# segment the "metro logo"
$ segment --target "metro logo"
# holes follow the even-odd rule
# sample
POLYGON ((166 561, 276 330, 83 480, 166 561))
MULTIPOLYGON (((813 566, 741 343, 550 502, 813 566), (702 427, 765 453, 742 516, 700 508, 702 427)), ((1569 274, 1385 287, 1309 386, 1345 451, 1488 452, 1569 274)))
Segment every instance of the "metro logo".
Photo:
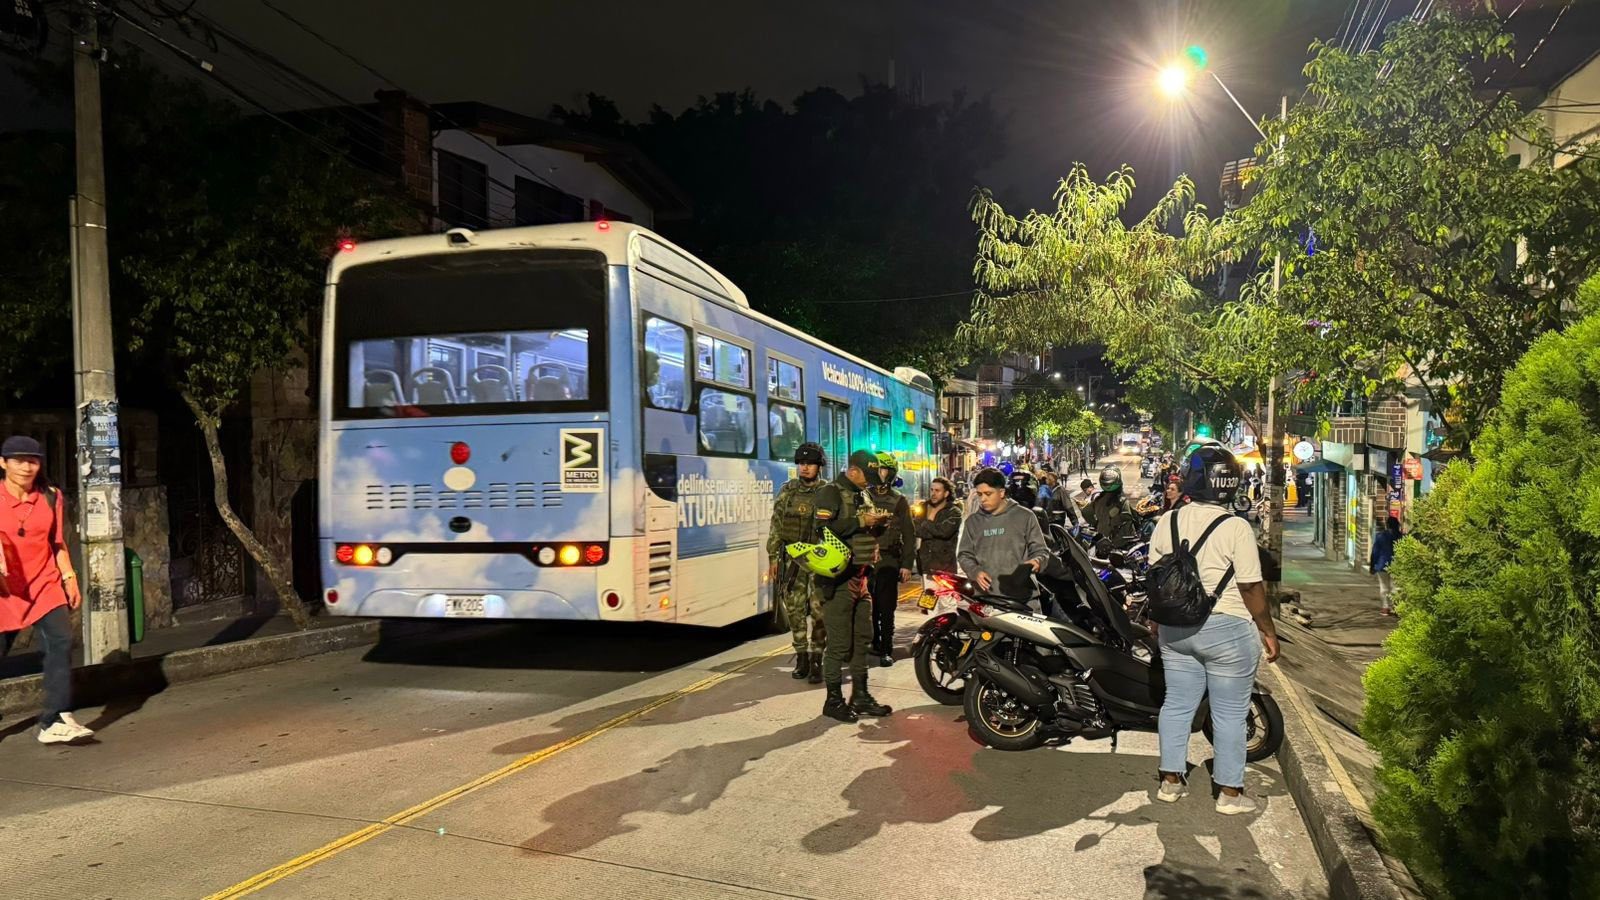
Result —
POLYGON ((603 492, 605 483, 603 474, 604 432, 598 429, 560 429, 561 454, 560 458, 561 488, 562 492, 585 493, 603 492))

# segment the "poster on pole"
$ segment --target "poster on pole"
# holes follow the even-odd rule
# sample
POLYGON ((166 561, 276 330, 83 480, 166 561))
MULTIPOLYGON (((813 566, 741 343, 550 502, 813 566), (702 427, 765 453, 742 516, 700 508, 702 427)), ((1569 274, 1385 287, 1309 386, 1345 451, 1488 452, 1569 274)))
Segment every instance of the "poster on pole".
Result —
POLYGON ((85 488, 121 484, 121 450, 120 446, 118 404, 113 400, 89 400, 80 405, 78 429, 78 459, 81 483, 85 488))

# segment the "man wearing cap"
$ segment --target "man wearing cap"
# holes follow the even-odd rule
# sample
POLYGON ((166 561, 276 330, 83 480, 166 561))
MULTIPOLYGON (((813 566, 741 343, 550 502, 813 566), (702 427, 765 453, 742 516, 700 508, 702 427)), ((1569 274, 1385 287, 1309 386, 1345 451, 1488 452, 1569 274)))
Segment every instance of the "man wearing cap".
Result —
POLYGON ((826 634, 826 648, 823 660, 823 677, 827 691, 822 716, 855 723, 860 716, 888 716, 892 710, 871 696, 867 688, 867 652, 872 636, 871 600, 867 581, 877 555, 878 535, 893 516, 891 512, 874 507, 862 493, 870 486, 880 481, 877 454, 859 449, 850 455, 847 468, 817 492, 815 515, 818 527, 828 530, 848 547, 852 558, 838 577, 815 577, 814 586, 821 598, 826 634), (842 693, 843 671, 847 666, 852 678, 852 696, 847 704, 842 693))
POLYGON ((65 743, 90 737, 94 733, 77 722, 70 712, 71 669, 70 656, 72 641, 69 610, 80 606, 81 594, 65 541, 64 502, 58 489, 38 483, 44 455, 37 441, 27 436, 10 436, 0 446, 0 466, 5 474, 0 494, 0 619, 0 651, 8 653, 19 631, 32 626, 42 648, 44 701, 39 719, 38 741, 48 744, 65 743))

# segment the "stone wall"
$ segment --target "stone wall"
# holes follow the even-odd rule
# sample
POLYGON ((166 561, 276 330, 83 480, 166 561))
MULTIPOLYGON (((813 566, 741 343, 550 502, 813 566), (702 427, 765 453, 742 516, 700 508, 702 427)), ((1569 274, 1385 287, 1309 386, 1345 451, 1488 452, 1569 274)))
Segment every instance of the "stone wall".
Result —
MULTIPOLYGON (((316 521, 295 521, 295 496, 302 486, 316 478, 318 430, 315 406, 309 391, 311 374, 298 353, 290 366, 282 371, 258 373, 252 382, 251 395, 252 434, 250 486, 252 531, 288 570, 293 569, 296 528, 315 534, 316 521)), ((275 602, 275 591, 258 570, 254 587, 259 604, 275 602)))
POLYGON ((147 629, 173 625, 173 596, 171 587, 169 522, 167 490, 163 485, 144 487, 124 487, 122 508, 125 546, 139 556, 143 565, 144 600, 147 629))

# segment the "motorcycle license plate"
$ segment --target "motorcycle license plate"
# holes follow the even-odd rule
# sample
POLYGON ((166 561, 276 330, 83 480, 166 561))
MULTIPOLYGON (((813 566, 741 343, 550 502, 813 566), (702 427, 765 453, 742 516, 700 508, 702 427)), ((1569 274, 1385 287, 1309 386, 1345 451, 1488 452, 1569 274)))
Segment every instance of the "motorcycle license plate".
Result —
POLYGON ((444 617, 486 617, 486 607, 485 598, 479 594, 474 596, 450 596, 445 598, 444 617))
POLYGON ((937 601, 936 596, 930 593, 924 593, 919 597, 918 602, 919 607, 930 610, 935 608, 937 601))

